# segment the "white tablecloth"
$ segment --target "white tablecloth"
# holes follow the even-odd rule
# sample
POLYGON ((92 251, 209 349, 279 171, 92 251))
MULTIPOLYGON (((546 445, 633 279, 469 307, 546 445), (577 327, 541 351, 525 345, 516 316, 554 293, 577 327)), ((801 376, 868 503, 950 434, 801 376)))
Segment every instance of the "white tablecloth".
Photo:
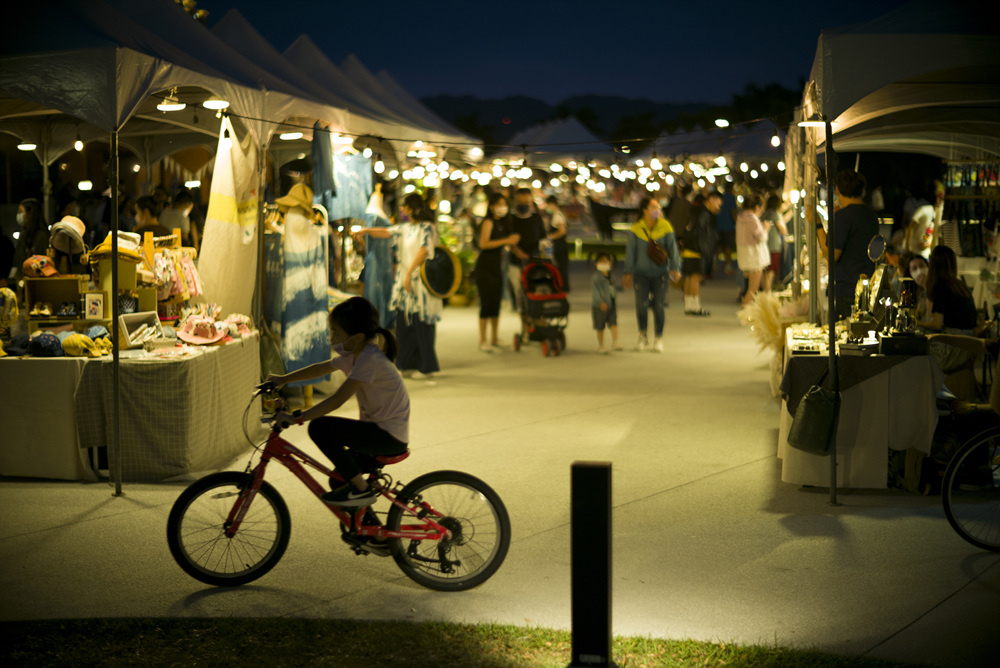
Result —
MULTIPOLYGON (((931 356, 913 356, 842 391, 837 434, 837 486, 845 488, 883 488, 887 487, 888 449, 904 450, 910 447, 929 455, 937 420, 936 397, 945 377, 931 356)), ((829 458, 806 453, 789 446, 786 438, 793 419, 787 408, 787 401, 783 400, 779 425, 778 458, 782 460, 782 482, 828 487, 830 480, 829 458)), ((786 365, 792 363, 786 353, 786 365)))

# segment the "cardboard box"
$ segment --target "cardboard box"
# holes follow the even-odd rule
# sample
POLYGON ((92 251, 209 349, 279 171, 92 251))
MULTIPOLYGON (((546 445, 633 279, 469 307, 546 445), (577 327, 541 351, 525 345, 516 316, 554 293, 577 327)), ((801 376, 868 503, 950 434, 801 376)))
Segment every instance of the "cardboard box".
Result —
POLYGON ((156 311, 149 311, 119 315, 119 346, 126 349, 131 348, 142 348, 144 340, 137 339, 143 324, 153 329, 157 338, 163 335, 158 316, 156 311))

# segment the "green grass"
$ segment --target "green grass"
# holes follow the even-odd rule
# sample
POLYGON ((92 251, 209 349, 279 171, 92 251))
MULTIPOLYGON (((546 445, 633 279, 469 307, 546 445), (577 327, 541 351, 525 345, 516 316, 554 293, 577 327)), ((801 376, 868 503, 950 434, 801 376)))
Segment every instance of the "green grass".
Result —
MULTIPOLYGON (((0 628, 0 662, 5 666, 215 666, 219 665, 413 667, 567 667, 571 660, 571 633, 565 631, 492 624, 474 626, 445 623, 374 622, 283 618, 167 619, 110 619, 99 619, 5 622, 0 628)), ((682 640, 664 640, 642 637, 620 637, 613 640, 613 659, 619 667, 666 666, 710 666, 823 668, 898 666, 905 664, 769 646, 750 646, 682 640)))

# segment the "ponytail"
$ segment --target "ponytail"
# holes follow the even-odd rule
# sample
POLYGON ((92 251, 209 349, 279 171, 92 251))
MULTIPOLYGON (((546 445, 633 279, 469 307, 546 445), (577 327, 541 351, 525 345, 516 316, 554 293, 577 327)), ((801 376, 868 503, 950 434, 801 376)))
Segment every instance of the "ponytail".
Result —
POLYGON ((398 343, 392 332, 379 325, 379 314, 376 308, 369 301, 362 297, 355 296, 350 298, 334 307, 329 316, 330 323, 335 323, 350 336, 359 333, 363 334, 367 340, 373 340, 381 333, 385 346, 384 353, 394 363, 398 352, 398 343))
POLYGON ((384 342, 384 352, 385 354, 391 362, 395 362, 398 351, 398 343, 393 333, 389 330, 383 327, 378 327, 376 330, 376 334, 381 335, 384 342))

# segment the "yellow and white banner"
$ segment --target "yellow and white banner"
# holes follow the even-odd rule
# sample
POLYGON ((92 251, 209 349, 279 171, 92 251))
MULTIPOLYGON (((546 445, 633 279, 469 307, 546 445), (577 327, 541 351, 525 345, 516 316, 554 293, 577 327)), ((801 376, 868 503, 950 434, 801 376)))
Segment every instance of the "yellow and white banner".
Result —
POLYGON ((257 267, 257 225, 259 200, 256 147, 250 134, 240 143, 228 118, 223 117, 202 244, 197 265, 204 285, 204 301, 217 303, 225 315, 232 313, 251 314, 257 267))

